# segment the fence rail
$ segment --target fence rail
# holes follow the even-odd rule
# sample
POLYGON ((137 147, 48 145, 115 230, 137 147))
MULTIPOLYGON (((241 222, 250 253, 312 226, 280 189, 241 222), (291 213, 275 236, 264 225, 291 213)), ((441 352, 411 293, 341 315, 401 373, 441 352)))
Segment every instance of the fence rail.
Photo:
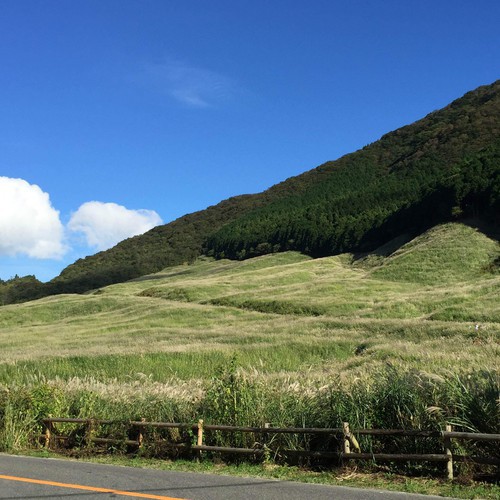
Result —
POLYGON ((444 431, 392 429, 358 429, 350 430, 349 424, 345 422, 341 428, 286 428, 272 427, 269 423, 262 427, 237 426, 206 424, 201 420, 196 423, 156 422, 138 421, 120 422, 137 433, 137 439, 120 439, 95 436, 97 429, 101 426, 117 424, 118 422, 109 420, 70 418, 48 418, 43 420, 45 431, 41 437, 47 449, 61 441, 70 442, 70 436, 58 434, 55 425, 63 423, 84 425, 84 444, 88 446, 92 444, 124 445, 140 449, 144 443, 146 429, 175 429, 191 431, 196 438, 196 445, 189 442, 176 443, 171 441, 167 445, 173 449, 190 451, 199 457, 202 452, 209 452, 258 456, 266 456, 279 451, 279 455, 345 460, 438 462, 446 463, 447 477, 453 479, 453 466, 455 462, 470 462, 500 466, 500 458, 454 454, 452 450, 452 440, 470 440, 488 442, 500 442, 500 434, 490 434, 452 431, 451 426, 447 425, 444 431), (260 434, 268 436, 282 434, 335 436, 339 439, 340 445, 338 450, 326 451, 280 449, 274 450, 265 444, 256 444, 253 448, 204 445, 205 431, 234 432, 260 434), (443 453, 365 453, 361 449, 356 436, 389 436, 439 439, 443 447, 443 453))

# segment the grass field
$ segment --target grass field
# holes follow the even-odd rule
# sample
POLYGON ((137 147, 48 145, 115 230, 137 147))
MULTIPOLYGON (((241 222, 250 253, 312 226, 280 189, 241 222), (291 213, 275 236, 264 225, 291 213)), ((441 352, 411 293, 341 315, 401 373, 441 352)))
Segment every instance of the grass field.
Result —
MULTIPOLYGON (((85 295, 62 295, 0 308, 0 398, 11 402, 11 411, 30 411, 34 423, 48 413, 82 416, 174 418, 196 418, 200 411, 213 420, 225 418, 251 424, 263 419, 284 425, 324 425, 345 417, 360 424, 383 424, 381 414, 386 413, 386 425, 440 425, 445 421, 462 422, 466 428, 497 430, 500 345, 500 273, 493 263, 500 254, 499 243, 471 227, 456 223, 437 227, 398 248, 388 245, 366 256, 342 255, 318 259, 291 252, 260 257, 242 262, 204 259, 126 283, 110 286, 85 295), (224 392, 224 384, 233 383, 233 409, 216 389, 224 392), (343 405, 327 422, 325 405, 343 400, 343 405), (14 393, 31 403, 12 403, 14 393), (397 392, 399 399, 391 405, 385 402, 397 392), (481 411, 471 407, 475 396, 481 411)), ((3 448, 22 444, 4 424, 3 448)))
POLYGON ((310 377, 330 371, 352 374, 353 367, 361 371, 386 361, 410 368, 433 369, 497 368, 500 315, 500 273, 487 271, 489 265, 500 252, 498 243, 465 225, 450 224, 441 226, 410 242, 388 257, 372 255, 353 262, 351 255, 342 255, 314 260, 297 253, 274 254, 241 262, 201 260, 192 265, 179 266, 135 281, 108 287, 86 295, 56 296, 25 304, 1 307, 0 312, 1 380, 4 384, 39 372, 47 377, 91 376, 103 381, 108 378, 123 380, 145 375, 158 381, 175 376, 183 379, 204 378, 213 374, 212 368, 237 352, 244 368, 268 374, 303 372, 306 368, 310 377))

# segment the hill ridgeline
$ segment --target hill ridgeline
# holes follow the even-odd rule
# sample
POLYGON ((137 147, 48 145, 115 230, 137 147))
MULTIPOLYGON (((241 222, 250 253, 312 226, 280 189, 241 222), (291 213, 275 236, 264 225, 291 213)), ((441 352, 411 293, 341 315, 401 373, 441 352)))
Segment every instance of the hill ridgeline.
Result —
POLYGON ((187 215, 165 225, 157 227, 142 235, 125 240, 111 249, 75 262, 49 283, 43 284, 32 278, 0 284, 4 303, 18 302, 53 294, 82 292, 156 272, 166 267, 192 261, 202 254, 221 258, 242 259, 264 254, 293 250, 317 257, 347 252, 368 252, 399 236, 412 237, 440 223, 468 218, 494 225, 500 221, 500 80, 470 92, 443 108, 410 125, 384 135, 381 139, 359 150, 278 184, 261 193, 230 198, 204 210, 187 215))

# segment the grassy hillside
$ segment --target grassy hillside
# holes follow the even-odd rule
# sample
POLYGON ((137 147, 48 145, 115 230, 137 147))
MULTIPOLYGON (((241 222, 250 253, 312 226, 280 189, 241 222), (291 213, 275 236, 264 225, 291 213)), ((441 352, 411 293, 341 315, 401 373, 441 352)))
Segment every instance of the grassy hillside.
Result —
POLYGON ((205 210, 185 216, 167 225, 155 228, 144 235, 129 239, 108 250, 75 262, 47 285, 37 282, 0 284, 0 292, 3 302, 11 303, 58 293, 83 292, 113 283, 118 283, 172 266, 192 262, 202 254, 223 258, 242 259, 275 252, 294 250, 316 257, 349 252, 370 251, 401 235, 416 235, 436 224, 471 216, 498 221, 500 216, 500 81, 468 93, 441 110, 432 113, 417 122, 385 135, 378 141, 350 154, 280 183, 262 193, 231 198, 205 210))
POLYGON ((498 244, 496 240, 489 239, 481 232, 465 225, 449 223, 435 227, 395 251, 389 256, 381 261, 379 266, 370 274, 374 277, 400 281, 405 281, 433 285, 436 281, 437 276, 442 284, 452 284, 457 282, 472 281, 476 279, 488 270, 493 271, 493 263, 498 253, 498 244))
MULTIPOLYGON (((120 420, 144 418, 155 421, 198 421, 244 425, 335 427, 348 420, 353 427, 420 428, 442 429, 445 423, 452 423, 457 429, 499 433, 499 428, 500 274, 493 263, 500 258, 499 244, 474 228, 457 222, 439 226, 406 243, 399 239, 366 255, 345 254, 315 259, 296 252, 284 252, 241 261, 202 258, 127 282, 105 287, 83 295, 66 294, 0 308, 0 450, 14 450, 34 445, 30 437, 41 432, 41 420, 49 415, 120 420)), ((431 443, 362 438, 361 448, 373 451, 442 452, 431 443)), ((327 442, 311 443, 284 436, 278 446, 295 449, 336 446, 327 442)), ((253 446, 252 436, 236 437, 237 443, 218 435, 210 438, 213 445, 253 446)), ((494 454, 499 452, 482 444, 465 444, 464 452, 494 454)), ((142 453, 159 453, 155 448, 142 453)))
POLYGON ((39 376, 44 380, 72 379, 73 384, 98 383, 109 391, 144 379, 168 385, 168 380, 181 379, 194 386, 214 375, 216 368, 238 353, 241 366, 250 373, 275 380, 291 378, 307 385, 332 376, 350 379, 377 369, 389 362, 405 369, 415 368, 441 373, 466 371, 472 367, 494 370, 498 368, 500 321, 500 274, 489 265, 500 255, 499 244, 470 226, 454 223, 435 228, 404 245, 387 257, 375 253, 360 259, 350 254, 314 259, 291 251, 242 261, 200 259, 191 265, 181 265, 126 283, 106 287, 86 295, 62 295, 22 304, 6 306, 0 309, 0 380, 3 384, 28 383, 39 376))

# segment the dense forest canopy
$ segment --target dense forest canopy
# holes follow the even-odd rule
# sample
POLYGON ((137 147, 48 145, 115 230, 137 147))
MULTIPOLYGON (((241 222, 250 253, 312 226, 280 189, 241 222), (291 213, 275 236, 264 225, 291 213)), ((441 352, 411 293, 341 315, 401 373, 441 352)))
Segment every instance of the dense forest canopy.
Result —
POLYGON ((16 302, 58 293, 78 293, 159 271, 166 267, 192 261, 202 254, 237 259, 286 250, 298 250, 315 257, 345 252, 369 251, 401 234, 416 234, 438 223, 471 216, 498 224, 500 220, 500 81, 468 93, 441 110, 433 112, 421 120, 385 135, 379 140, 358 151, 277 184, 263 193, 234 197, 201 211, 184 216, 169 224, 157 227, 142 235, 123 241, 111 249, 75 262, 49 283, 43 284, 32 277, 0 283, 0 293, 3 303, 16 302))

